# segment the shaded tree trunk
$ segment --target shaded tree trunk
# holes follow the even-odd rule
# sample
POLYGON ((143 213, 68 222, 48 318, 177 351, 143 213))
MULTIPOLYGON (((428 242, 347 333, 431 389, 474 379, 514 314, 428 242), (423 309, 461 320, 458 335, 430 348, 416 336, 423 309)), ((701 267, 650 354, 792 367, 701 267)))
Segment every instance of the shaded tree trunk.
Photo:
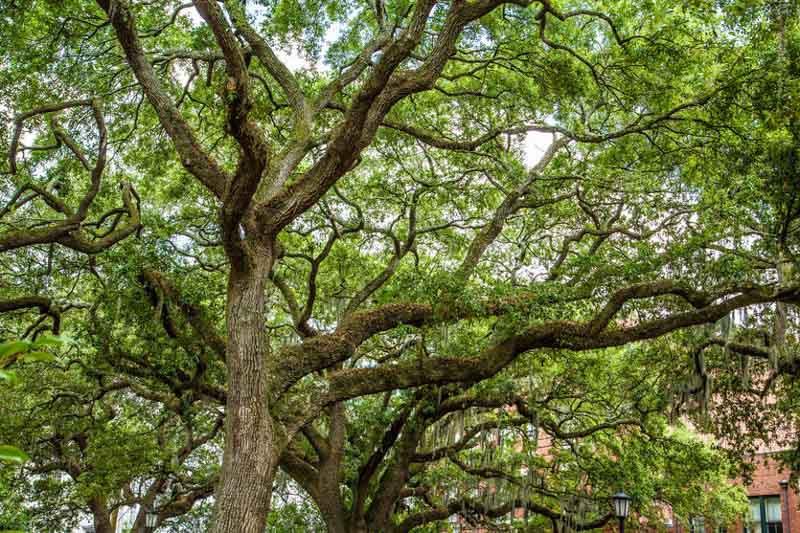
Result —
POLYGON ((319 491, 320 496, 318 506, 325 521, 328 533, 349 533, 346 522, 344 506, 341 495, 340 484, 342 461, 344 454, 346 425, 344 403, 337 403, 329 408, 330 423, 329 436, 329 450, 326 457, 322 460, 319 469, 319 491))
POLYGON ((111 519, 111 515, 108 509, 105 499, 100 497, 96 497, 91 500, 89 504, 93 519, 93 524, 95 533, 114 533, 115 529, 111 519))
POLYGON ((250 251, 247 258, 233 258, 228 283, 226 317, 228 336, 226 354, 228 389, 226 412, 226 439, 220 481, 215 495, 216 503, 214 523, 211 532, 218 533, 235 531, 243 533, 263 533, 270 502, 273 480, 281 448, 275 424, 269 413, 267 394, 267 367, 268 347, 265 329, 265 285, 272 262, 270 249, 260 248, 250 251))

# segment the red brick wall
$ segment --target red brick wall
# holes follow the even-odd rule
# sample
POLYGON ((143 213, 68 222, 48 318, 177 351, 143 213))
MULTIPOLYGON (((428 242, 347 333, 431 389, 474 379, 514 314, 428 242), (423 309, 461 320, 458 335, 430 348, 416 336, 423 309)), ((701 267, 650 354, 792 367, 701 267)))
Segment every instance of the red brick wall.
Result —
MULTIPOLYGON (((783 529, 784 533, 800 533, 800 497, 797 491, 797 486, 790 484, 785 492, 780 485, 780 480, 789 480, 789 472, 780 470, 778 463, 767 454, 758 454, 754 462, 756 466, 751 484, 745 487, 749 496, 780 496, 781 500, 783 529)), ((744 527, 740 524, 733 530, 737 533, 741 533, 744 527)))

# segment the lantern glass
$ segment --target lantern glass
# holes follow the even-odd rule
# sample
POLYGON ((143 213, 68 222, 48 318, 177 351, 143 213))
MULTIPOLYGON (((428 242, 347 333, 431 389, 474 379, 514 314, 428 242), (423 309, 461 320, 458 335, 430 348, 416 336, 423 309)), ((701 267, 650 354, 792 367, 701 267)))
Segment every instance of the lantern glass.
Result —
POLYGON ((615 514, 619 518, 626 518, 629 513, 629 506, 632 498, 623 492, 618 493, 613 495, 612 498, 615 514))
POLYGON ((155 528, 157 524, 158 515, 154 512, 147 512, 146 516, 145 517, 145 523, 146 527, 151 528, 155 528))

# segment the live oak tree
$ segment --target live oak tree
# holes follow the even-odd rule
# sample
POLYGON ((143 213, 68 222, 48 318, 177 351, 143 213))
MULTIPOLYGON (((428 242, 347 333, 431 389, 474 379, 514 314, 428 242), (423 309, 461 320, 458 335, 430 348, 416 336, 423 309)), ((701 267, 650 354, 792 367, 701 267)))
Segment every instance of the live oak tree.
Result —
MULTIPOLYGON (((710 167, 752 123, 729 120, 744 86, 759 75, 748 53, 759 54, 747 31, 762 24, 758 14, 730 22, 736 3, 528 2, 237 2, 149 3, 103 0, 65 2, 22 1, 7 5, 1 18, 2 112, 9 116, 1 241, 8 336, 35 337, 45 329, 60 330, 69 315, 85 349, 76 357, 88 395, 120 405, 154 400, 186 442, 214 438, 215 418, 202 420, 203 435, 192 435, 196 415, 224 410, 224 455, 214 486, 214 531, 263 531, 277 469, 282 468, 312 495, 331 531, 404 530, 417 525, 398 503, 411 492, 419 511, 440 520, 454 514, 492 518, 515 507, 536 509, 534 500, 511 498, 493 507, 428 501, 410 485, 426 428, 445 415, 446 402, 472 401, 486 416, 512 408, 524 417, 536 395, 492 395, 495 380, 511 379, 511 389, 553 350, 566 355, 631 345, 723 319, 737 309, 775 304, 790 309, 800 297, 794 268, 746 264, 725 268, 740 249, 718 231, 742 222, 725 197, 724 179, 760 190, 753 180, 710 167), (391 441, 363 463, 353 495, 340 490, 348 420, 377 396, 397 413, 380 431, 391 441), (522 140, 532 132, 552 134, 550 144, 528 169, 522 140), (296 46, 304 64, 289 65, 280 45, 296 46), (312 448, 317 464, 303 461, 312 448)), ((789 208, 780 266, 795 262, 797 208, 789 208)), ((593 416, 607 439, 628 423, 596 405, 593 416)), ((104 422, 91 406, 74 432, 103 436, 104 422)), ((148 422, 131 414, 131 427, 148 422)))

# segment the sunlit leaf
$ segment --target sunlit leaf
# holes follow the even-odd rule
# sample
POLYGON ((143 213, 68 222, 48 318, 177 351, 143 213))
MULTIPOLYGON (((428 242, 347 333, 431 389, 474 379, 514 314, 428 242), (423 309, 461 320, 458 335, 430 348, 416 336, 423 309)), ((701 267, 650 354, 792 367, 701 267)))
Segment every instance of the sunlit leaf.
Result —
POLYGON ((55 361, 55 356, 50 353, 42 351, 34 351, 28 353, 23 356, 23 360, 26 362, 51 362, 55 361))
POLYGON ((26 350, 30 348, 31 343, 27 341, 11 341, 0 344, 0 358, 2 358, 17 354, 26 350))
POLYGON ((17 464, 21 464, 28 461, 30 458, 27 454, 15 446, 7 445, 0 445, 0 461, 17 464))
POLYGON ((56 346, 60 346, 68 342, 71 340, 64 336, 43 335, 34 340, 31 347, 38 348, 36 347, 56 346))
POLYGON ((4 370, 0 369, 0 381, 4 381, 12 385, 18 382, 19 379, 15 371, 11 370, 4 370))

